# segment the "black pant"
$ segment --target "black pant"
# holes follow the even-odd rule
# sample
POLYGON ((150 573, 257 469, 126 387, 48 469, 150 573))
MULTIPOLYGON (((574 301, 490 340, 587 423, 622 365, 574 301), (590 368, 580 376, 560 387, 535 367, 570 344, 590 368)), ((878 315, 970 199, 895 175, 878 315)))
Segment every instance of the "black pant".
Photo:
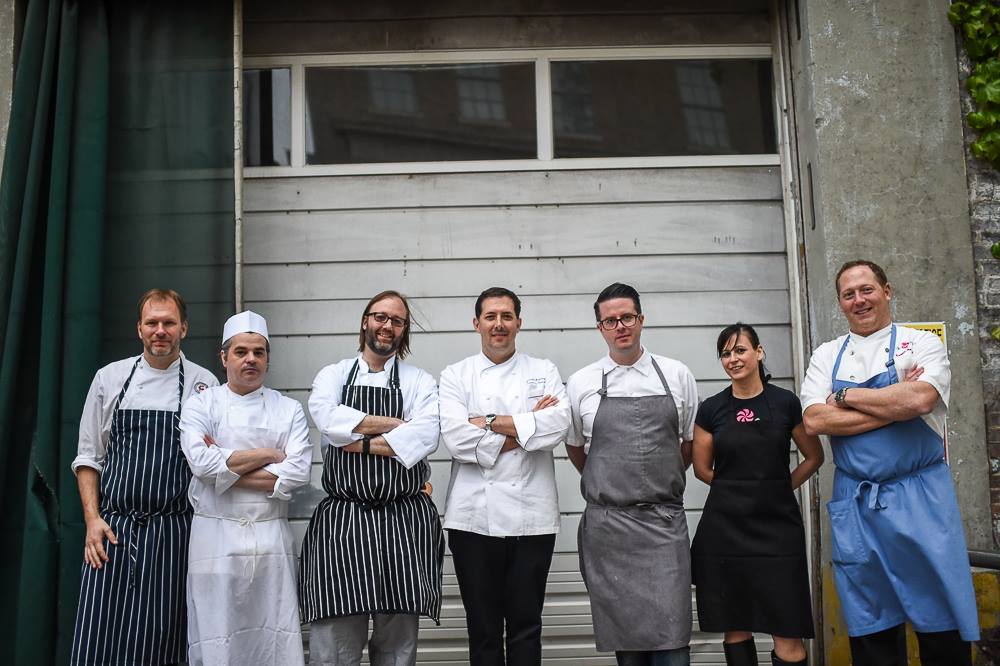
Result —
POLYGON ((467 620, 471 666, 534 666, 541 663, 541 615, 547 578, 555 542, 555 534, 517 537, 493 537, 457 530, 449 530, 449 542, 467 620), (504 631, 506 625, 506 662, 504 658, 504 631))
MULTIPOLYGON (((868 635, 850 638, 850 644, 853 666, 907 666, 905 631, 905 625, 901 624, 894 627, 868 635)), ((921 666, 971 666, 971 644, 961 639, 957 630, 950 631, 926 633, 916 632, 920 653, 921 666)))

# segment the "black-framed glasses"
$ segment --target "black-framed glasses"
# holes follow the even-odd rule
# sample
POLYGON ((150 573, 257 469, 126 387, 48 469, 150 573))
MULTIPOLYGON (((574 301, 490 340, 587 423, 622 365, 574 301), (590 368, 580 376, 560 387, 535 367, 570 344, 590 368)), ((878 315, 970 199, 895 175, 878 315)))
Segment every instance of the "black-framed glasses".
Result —
POLYGON ((640 315, 636 314, 626 314, 619 317, 610 317, 600 320, 599 319, 599 324, 603 329, 611 331, 617 328, 619 321, 625 328, 630 328, 634 326, 638 320, 640 315))
POLYGON ((369 312, 366 316, 372 317, 378 325, 382 325, 391 321, 392 326, 395 328, 405 328, 408 324, 408 322, 402 318, 391 316, 381 312, 369 312))

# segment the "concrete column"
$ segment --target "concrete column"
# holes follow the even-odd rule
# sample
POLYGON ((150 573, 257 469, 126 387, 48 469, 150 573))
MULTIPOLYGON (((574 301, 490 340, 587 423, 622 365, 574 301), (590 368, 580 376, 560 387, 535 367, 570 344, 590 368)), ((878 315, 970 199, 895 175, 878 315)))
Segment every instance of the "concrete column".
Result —
POLYGON ((22 17, 19 11, 21 3, 16 0, 0 0, 0 176, 2 176, 2 157, 5 152, 7 132, 9 120, 13 87, 16 46, 18 27, 22 17))

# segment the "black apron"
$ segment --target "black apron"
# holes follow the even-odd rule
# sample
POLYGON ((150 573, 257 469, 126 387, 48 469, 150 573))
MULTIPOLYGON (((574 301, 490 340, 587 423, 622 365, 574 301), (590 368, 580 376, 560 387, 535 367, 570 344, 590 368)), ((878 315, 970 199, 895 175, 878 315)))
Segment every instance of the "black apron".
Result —
POLYGON ((170 664, 184 661, 187 653, 185 584, 192 510, 186 496, 192 474, 180 447, 179 427, 184 384, 183 360, 179 364, 178 411, 118 409, 141 359, 137 359, 116 400, 100 487, 100 513, 118 538, 118 545, 103 543, 109 559, 100 570, 84 563, 71 658, 71 664, 170 664))
MULTIPOLYGON (((327 494, 316 507, 304 537, 299 578, 302 621, 367 613, 424 615, 438 622, 441 608, 441 578, 444 541, 438 513, 429 496, 421 491, 431 472, 425 459, 409 469, 392 457, 346 452, 339 447, 328 446, 324 454, 323 487, 327 494)), ((403 418, 403 397, 399 384, 398 359, 392 368, 388 388, 354 385, 360 367, 356 360, 343 387, 342 404, 374 416, 403 418)))
POLYGON ((688 531, 683 505, 685 474, 678 435, 678 412, 666 381, 654 359, 653 366, 667 395, 629 398, 607 396, 607 375, 602 376, 601 400, 593 422, 590 447, 582 475, 581 488, 587 504, 579 528, 579 553, 581 570, 590 598, 596 645, 599 651, 643 651, 677 649, 689 645, 691 633, 691 588, 688 531))
POLYGON ((738 422, 731 386, 728 390, 731 415, 728 424, 713 434, 714 477, 692 547, 692 567, 697 599, 699 626, 704 632, 751 631, 786 637, 813 638, 813 628, 803 523, 791 484, 789 465, 791 426, 775 423, 767 392, 774 389, 765 386, 763 396, 768 412, 766 420, 738 422))

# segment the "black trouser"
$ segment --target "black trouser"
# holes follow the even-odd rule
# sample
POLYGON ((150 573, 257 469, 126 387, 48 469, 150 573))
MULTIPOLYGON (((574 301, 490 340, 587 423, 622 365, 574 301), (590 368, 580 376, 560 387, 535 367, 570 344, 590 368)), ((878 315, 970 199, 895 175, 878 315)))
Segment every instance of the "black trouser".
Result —
MULTIPOLYGON (((850 644, 853 666, 907 666, 905 631, 905 625, 901 624, 894 627, 868 635, 850 638, 850 644)), ((957 630, 930 633, 916 632, 920 653, 921 666, 972 666, 970 642, 962 640, 957 630)))
POLYGON ((469 638, 470 662, 472 666, 534 666, 541 663, 541 615, 547 578, 555 542, 555 534, 515 537, 493 537, 457 530, 449 530, 449 543, 466 616, 469 638), (506 662, 503 654, 506 642, 506 662))

